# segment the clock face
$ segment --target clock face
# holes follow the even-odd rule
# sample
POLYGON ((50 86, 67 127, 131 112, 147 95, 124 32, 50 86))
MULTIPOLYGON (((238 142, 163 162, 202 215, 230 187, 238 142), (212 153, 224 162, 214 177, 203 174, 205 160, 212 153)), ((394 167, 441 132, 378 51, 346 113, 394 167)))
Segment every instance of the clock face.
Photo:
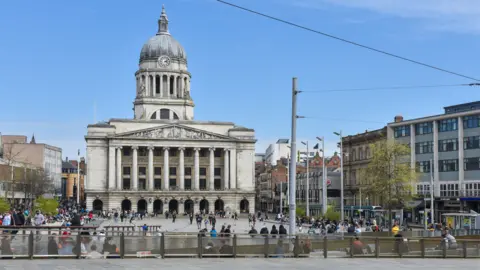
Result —
POLYGON ((158 63, 160 67, 166 67, 170 65, 171 61, 169 57, 167 56, 161 56, 160 58, 159 56, 158 63))

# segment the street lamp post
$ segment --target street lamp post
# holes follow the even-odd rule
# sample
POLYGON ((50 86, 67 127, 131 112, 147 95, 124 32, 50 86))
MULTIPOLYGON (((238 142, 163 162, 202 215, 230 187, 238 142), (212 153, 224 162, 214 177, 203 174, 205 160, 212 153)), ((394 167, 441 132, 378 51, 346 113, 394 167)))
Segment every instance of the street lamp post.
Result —
POLYGON ((292 80, 292 100, 291 139, 290 167, 289 174, 289 190, 288 188, 289 196, 289 234, 294 235, 296 231, 296 193, 295 195, 296 182, 296 128, 297 130, 296 123, 298 117, 297 114, 297 96, 299 92, 297 88, 297 78, 294 77, 292 80))
POLYGON ((306 181, 306 215, 309 216, 310 216, 309 201, 309 145, 308 141, 306 142, 302 142, 304 141, 300 142, 307 147, 307 151, 306 166, 306 172, 307 176, 306 181))
POLYGON ((340 140, 340 150, 341 168, 341 181, 340 186, 341 184, 341 190, 340 194, 341 198, 341 222, 345 221, 344 220, 344 182, 343 163, 343 148, 342 131, 338 132, 334 132, 335 135, 339 136, 340 140))
POLYGON ((321 148, 322 154, 322 211, 323 215, 325 215, 327 211, 327 185, 326 181, 327 181, 325 166, 325 150, 324 137, 316 137, 317 139, 318 140, 322 142, 322 150, 321 148))

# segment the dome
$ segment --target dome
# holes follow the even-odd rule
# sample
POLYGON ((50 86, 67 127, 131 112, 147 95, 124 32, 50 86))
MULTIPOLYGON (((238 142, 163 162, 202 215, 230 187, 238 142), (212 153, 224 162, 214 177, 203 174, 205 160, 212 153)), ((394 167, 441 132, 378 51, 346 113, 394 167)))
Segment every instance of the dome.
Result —
POLYGON ((165 55, 169 56, 173 60, 178 60, 186 62, 187 58, 185 51, 178 41, 169 34, 160 33, 155 36, 151 38, 143 45, 140 56, 140 62, 147 60, 157 60, 161 56, 165 55))
POLYGON ((147 60, 157 60, 161 56, 165 55, 169 57, 173 60, 181 61, 186 63, 187 57, 184 49, 176 39, 172 37, 168 30, 168 19, 164 7, 162 7, 162 12, 159 20, 158 21, 158 31, 156 35, 148 40, 143 46, 140 55, 140 62, 147 60))

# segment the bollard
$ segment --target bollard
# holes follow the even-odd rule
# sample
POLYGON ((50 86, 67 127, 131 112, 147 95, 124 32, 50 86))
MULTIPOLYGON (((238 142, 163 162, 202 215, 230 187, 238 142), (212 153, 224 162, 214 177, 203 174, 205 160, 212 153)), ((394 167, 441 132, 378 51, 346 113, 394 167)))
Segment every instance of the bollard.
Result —
POLYGON ((237 254, 237 236, 238 235, 234 234, 233 239, 233 257, 236 258, 237 254))
POLYGON ((76 237, 76 243, 75 247, 76 251, 75 249, 76 253, 75 251, 76 255, 75 253, 77 259, 80 259, 81 255, 81 236, 79 232, 76 237))
POLYGON ((464 241, 462 243, 463 254, 463 258, 467 258, 468 256, 467 251, 468 253, 467 248, 467 243, 468 242, 464 241))
POLYGON ((203 256, 203 246, 202 235, 200 232, 198 235, 198 249, 197 254, 198 252, 198 258, 202 258, 203 256))
POLYGON ((123 259, 125 256, 125 237, 123 233, 120 236, 120 257, 123 259))
POLYGON ((423 237, 421 240, 420 238, 420 242, 421 256, 423 258, 425 258, 425 240, 423 237))
POLYGON ((160 239, 160 254, 163 260, 165 257, 165 233, 162 233, 160 239))
POLYGON ((328 240, 327 236, 324 236, 323 246, 324 254, 324 258, 327 258, 328 254, 328 240))
POLYGON ((380 252, 380 242, 378 237, 376 238, 375 239, 375 257, 378 258, 379 258, 380 252))
POLYGON ((294 248, 293 250, 295 259, 296 258, 300 257, 299 256, 300 246, 300 240, 298 234, 295 238, 294 248))
POLYGON ((29 259, 33 259, 34 249, 34 236, 33 231, 31 231, 28 237, 28 251, 29 259))
POLYGON ((349 254, 352 259, 353 256, 353 241, 354 243, 353 239, 354 240, 352 236, 350 239, 350 245, 349 243, 350 247, 349 254))
POLYGON ((447 243, 445 243, 444 242, 442 251, 443 255, 442 253, 443 256, 441 257, 446 258, 447 256, 447 243))
POLYGON ((267 235, 265 235, 264 242, 264 257, 267 258, 268 258, 269 252, 269 236, 267 235))

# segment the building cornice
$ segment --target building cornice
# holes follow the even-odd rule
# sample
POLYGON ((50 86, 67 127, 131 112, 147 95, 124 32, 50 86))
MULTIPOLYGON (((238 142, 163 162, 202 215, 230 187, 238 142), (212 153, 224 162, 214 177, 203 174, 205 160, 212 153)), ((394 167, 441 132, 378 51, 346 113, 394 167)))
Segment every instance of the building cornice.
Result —
POLYGON ((480 110, 471 110, 473 111, 468 111, 456 113, 443 114, 425 117, 408 120, 406 120, 399 122, 394 122, 388 123, 388 127, 395 127, 420 123, 431 121, 436 121, 446 119, 454 118, 473 115, 478 115, 480 114, 480 110))

